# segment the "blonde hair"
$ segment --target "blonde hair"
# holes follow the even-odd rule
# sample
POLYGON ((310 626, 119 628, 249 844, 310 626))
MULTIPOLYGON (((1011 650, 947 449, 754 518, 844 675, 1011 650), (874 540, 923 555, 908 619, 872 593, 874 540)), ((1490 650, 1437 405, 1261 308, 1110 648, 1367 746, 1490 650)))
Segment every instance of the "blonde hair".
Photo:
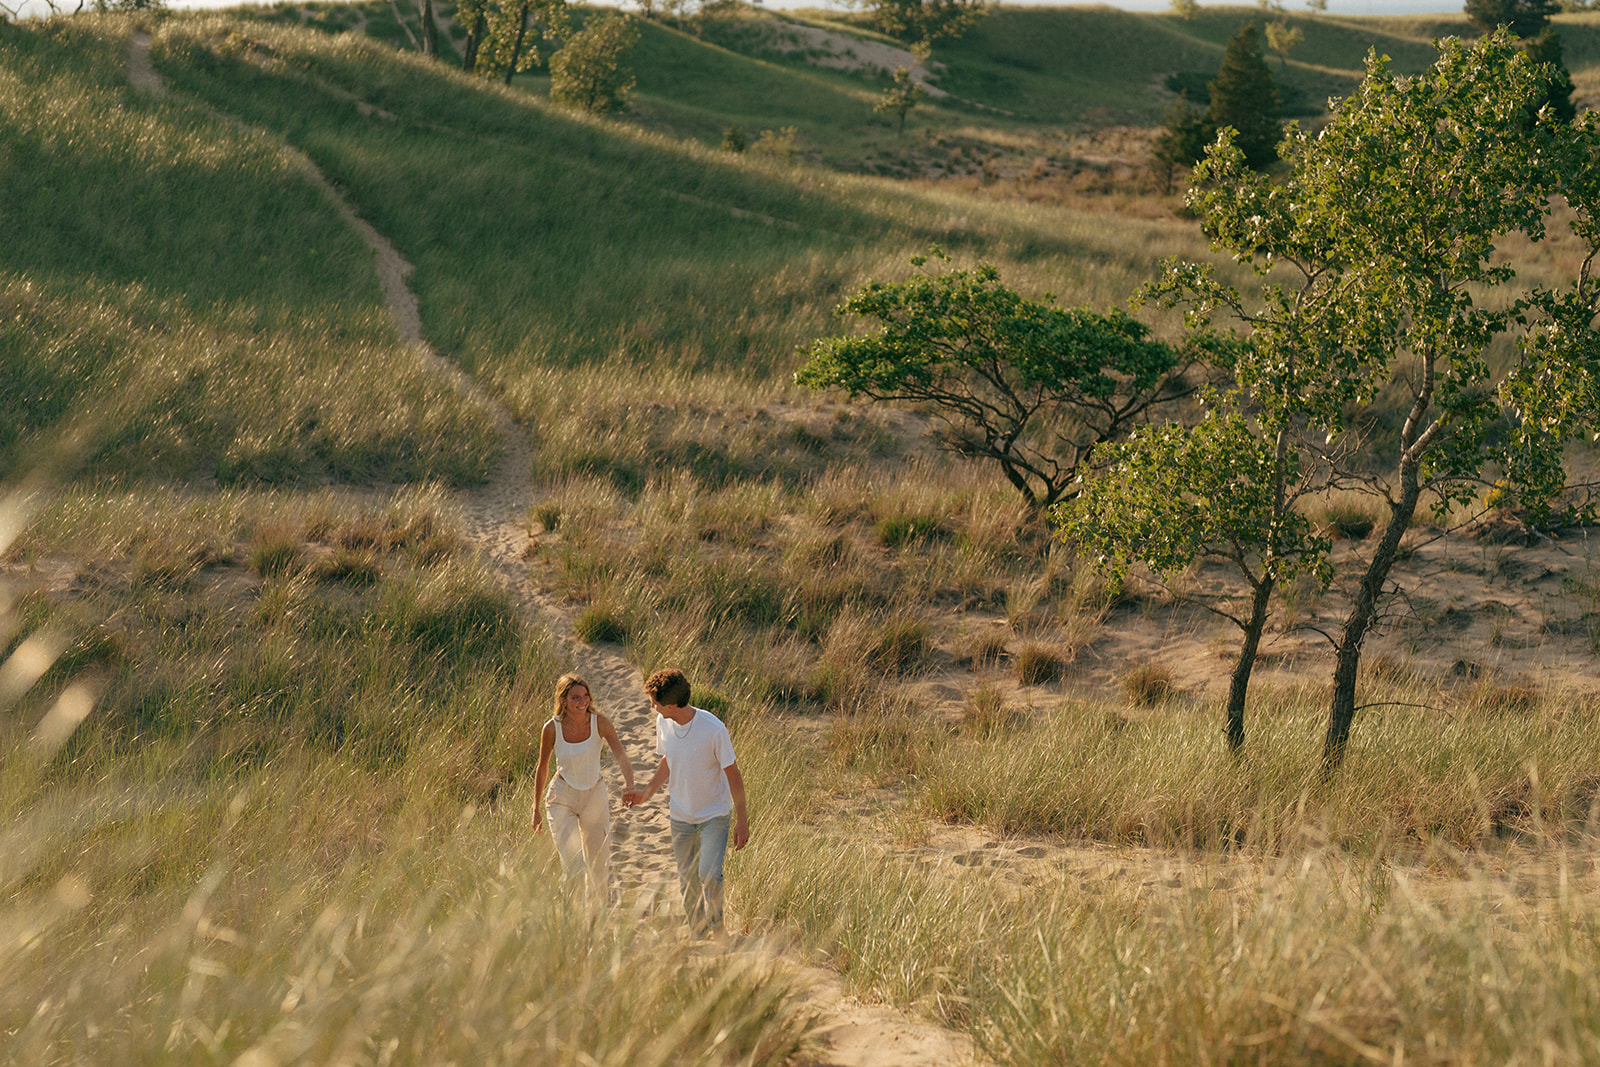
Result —
POLYGON ((556 684, 554 702, 554 719, 564 720, 566 711, 566 698, 572 689, 580 686, 590 693, 591 701, 591 711, 595 711, 593 701, 593 690, 584 678, 574 673, 569 673, 560 677, 556 684))

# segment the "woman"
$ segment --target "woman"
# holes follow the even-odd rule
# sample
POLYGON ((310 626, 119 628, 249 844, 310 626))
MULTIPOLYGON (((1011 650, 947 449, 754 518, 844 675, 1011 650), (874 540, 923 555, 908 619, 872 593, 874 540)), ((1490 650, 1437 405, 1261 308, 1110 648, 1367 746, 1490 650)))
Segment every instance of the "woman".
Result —
POLYGON ((562 675, 556 684, 554 716, 542 729, 536 780, 536 803, 533 821, 536 834, 544 831, 544 808, 548 804, 550 828, 566 875, 575 876, 581 859, 595 903, 604 908, 609 894, 609 848, 610 820, 609 797, 600 772, 600 744, 603 738, 621 768, 627 790, 634 788, 634 769, 611 722, 592 708, 589 686, 578 674, 562 675), (559 767, 545 797, 552 753, 559 767))

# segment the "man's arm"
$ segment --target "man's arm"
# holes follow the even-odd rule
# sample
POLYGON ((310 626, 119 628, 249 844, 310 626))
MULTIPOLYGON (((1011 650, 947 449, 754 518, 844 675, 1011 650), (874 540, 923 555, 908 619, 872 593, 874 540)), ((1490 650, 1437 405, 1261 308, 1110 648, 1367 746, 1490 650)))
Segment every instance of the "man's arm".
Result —
POLYGON ((732 835, 735 850, 742 849, 748 842, 750 835, 747 815, 746 798, 742 775, 735 763, 724 768, 735 809, 735 822, 732 835))

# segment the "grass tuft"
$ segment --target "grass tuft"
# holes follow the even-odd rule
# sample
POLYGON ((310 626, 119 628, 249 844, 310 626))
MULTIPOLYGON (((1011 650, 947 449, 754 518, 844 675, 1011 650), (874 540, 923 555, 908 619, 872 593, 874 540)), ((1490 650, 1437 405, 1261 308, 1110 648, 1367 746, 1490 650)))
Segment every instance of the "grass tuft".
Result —
POLYGON ((626 641, 630 635, 626 616, 619 610, 609 605, 596 604, 584 608, 574 621, 574 630, 579 638, 590 644, 603 643, 620 643, 626 641))
POLYGON ((1047 684, 1059 678, 1067 665, 1056 649, 1036 641, 1029 641, 1020 645, 1013 653, 1013 664, 1020 684, 1034 686, 1047 684))
POLYGON ((1153 708, 1165 702, 1176 694, 1177 690, 1170 668, 1151 661, 1142 661, 1130 665, 1122 675, 1123 690, 1132 704, 1139 708, 1153 708))

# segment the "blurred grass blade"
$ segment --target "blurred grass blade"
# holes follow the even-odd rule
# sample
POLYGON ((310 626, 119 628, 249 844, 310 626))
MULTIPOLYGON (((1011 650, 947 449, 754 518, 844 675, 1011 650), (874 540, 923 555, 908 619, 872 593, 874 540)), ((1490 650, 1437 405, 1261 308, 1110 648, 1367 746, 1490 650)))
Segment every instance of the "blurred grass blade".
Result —
POLYGON ((47 629, 30 636, 19 645, 0 668, 0 707, 12 705, 36 684, 65 649, 66 641, 59 632, 47 629))
POLYGON ((42 760, 49 760, 67 742, 92 711, 99 697, 99 682, 80 680, 70 685, 58 698, 32 734, 31 741, 42 760))

